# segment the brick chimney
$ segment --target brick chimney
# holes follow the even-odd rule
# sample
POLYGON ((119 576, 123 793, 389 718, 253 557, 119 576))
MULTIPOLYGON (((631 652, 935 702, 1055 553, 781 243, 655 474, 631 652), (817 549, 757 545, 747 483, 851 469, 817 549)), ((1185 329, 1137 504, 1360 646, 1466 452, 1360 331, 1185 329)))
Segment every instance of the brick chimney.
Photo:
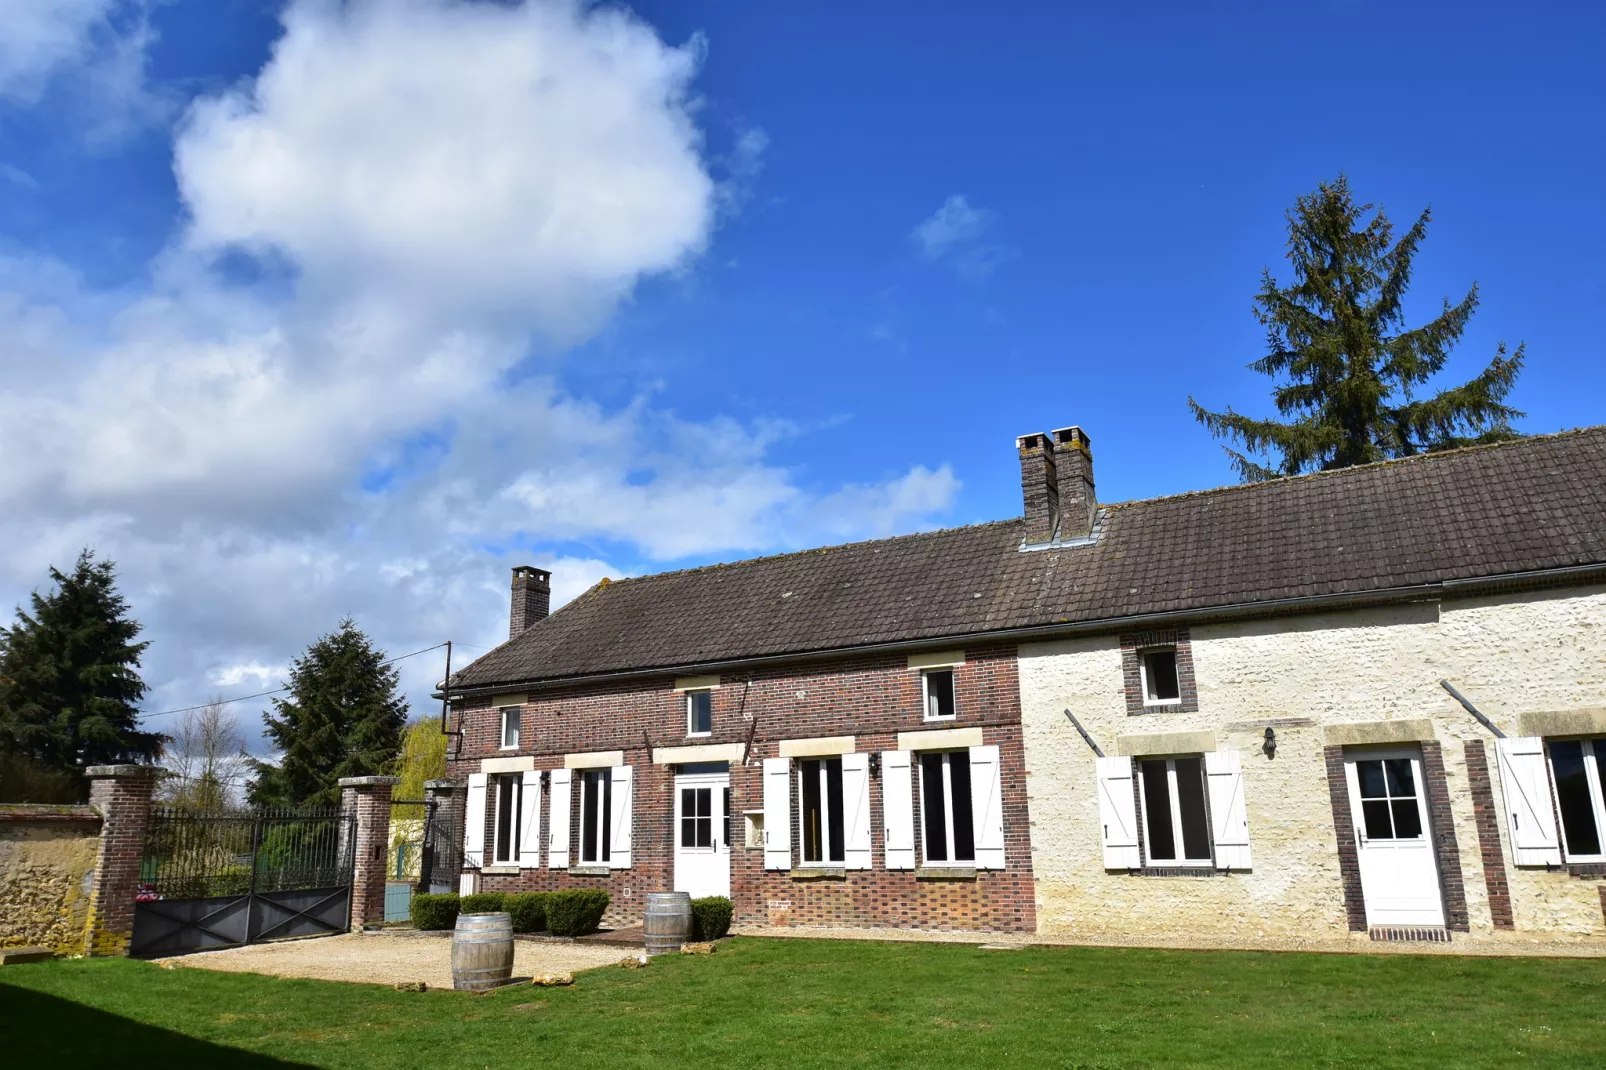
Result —
POLYGON ((1073 426, 1051 431, 1058 487, 1059 521, 1058 537, 1063 540, 1085 537, 1091 533, 1097 508, 1090 439, 1080 427, 1073 426))
POLYGON ((1059 503, 1060 487, 1053 442, 1049 435, 1031 434, 1017 438, 1017 446, 1020 460, 1026 524, 1025 541, 1029 544, 1047 543, 1053 539, 1059 520, 1059 503))
POLYGON ((516 638, 531 626, 548 616, 550 611, 550 572, 529 566, 520 566, 512 569, 510 627, 509 638, 516 638))

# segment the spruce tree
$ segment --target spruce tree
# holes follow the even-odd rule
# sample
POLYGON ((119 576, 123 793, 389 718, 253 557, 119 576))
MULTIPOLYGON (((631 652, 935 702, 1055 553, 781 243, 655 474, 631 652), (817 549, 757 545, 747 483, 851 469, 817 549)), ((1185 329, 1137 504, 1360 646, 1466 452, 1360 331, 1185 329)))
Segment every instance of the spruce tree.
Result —
POLYGON ((251 802, 265 806, 327 806, 339 803, 339 778, 387 774, 395 764, 407 715, 407 703, 397 692, 398 672, 385 664, 384 655, 349 618, 333 633, 320 637, 291 666, 288 698, 273 700, 276 711, 264 714, 267 735, 282 755, 279 765, 256 762, 257 778, 251 788, 251 802))
POLYGON ((135 641, 142 627, 128 615, 128 605, 117 589, 114 562, 96 560, 88 548, 81 553, 70 575, 50 568, 54 591, 31 595, 31 613, 18 608, 14 626, 0 630, 0 753, 33 769, 78 777, 86 765, 155 761, 162 751, 163 735, 138 729, 138 705, 147 691, 138 668, 147 643, 135 641))
POLYGON ((1257 319, 1266 327, 1269 353, 1248 367, 1281 380, 1272 397, 1285 421, 1252 418, 1233 411, 1211 412, 1189 399, 1193 414, 1218 438, 1239 441, 1245 452, 1226 450, 1243 480, 1261 480, 1518 437, 1509 422, 1525 414, 1503 404, 1524 363, 1523 345, 1508 355, 1503 342, 1483 372, 1470 381, 1418 398, 1419 389, 1442 370, 1479 302, 1476 283, 1457 305, 1445 300, 1441 315, 1422 326, 1406 330, 1402 302, 1432 210, 1426 210, 1396 243, 1386 212, 1355 203, 1343 175, 1299 200, 1287 217, 1293 285, 1280 288, 1267 268, 1255 303, 1257 319), (1261 465, 1245 453, 1280 454, 1273 465, 1261 465))

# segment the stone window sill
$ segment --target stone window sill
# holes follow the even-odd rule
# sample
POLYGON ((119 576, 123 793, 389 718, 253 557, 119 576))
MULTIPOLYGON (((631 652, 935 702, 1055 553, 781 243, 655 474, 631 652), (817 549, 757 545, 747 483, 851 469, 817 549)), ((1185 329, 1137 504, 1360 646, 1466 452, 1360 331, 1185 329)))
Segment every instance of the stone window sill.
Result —
POLYGON ((790 871, 791 879, 797 881, 822 880, 846 880, 846 868, 838 867, 797 867, 790 871))
POLYGON ((480 871, 482 875, 489 876, 517 876, 520 872, 520 867, 516 865, 493 865, 482 867, 480 871))
POLYGON ((612 869, 607 866, 587 865, 589 866, 572 866, 569 871, 572 875, 579 876, 606 877, 611 875, 612 869))
POLYGON ((966 867, 928 867, 918 867, 915 872, 916 880, 944 880, 973 881, 977 879, 977 872, 974 868, 966 867))

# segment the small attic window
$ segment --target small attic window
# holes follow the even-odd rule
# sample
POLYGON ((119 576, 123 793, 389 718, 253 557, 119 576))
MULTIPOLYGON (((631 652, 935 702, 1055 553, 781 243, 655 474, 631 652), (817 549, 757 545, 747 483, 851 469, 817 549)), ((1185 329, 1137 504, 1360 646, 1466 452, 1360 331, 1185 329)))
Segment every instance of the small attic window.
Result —
POLYGON ((925 703, 925 720, 952 720, 956 715, 954 683, 954 673, 951 668, 927 670, 922 674, 925 703))
POLYGON ((1139 653, 1142 672, 1144 702, 1148 705, 1179 703, 1181 695, 1175 647, 1148 649, 1139 653))

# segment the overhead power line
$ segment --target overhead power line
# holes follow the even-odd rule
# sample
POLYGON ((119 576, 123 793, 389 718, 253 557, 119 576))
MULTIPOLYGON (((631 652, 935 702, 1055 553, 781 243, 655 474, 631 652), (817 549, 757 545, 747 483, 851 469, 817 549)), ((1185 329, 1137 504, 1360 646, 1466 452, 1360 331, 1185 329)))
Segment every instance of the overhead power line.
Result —
MULTIPOLYGON (((146 720, 200 710, 216 705, 225 705, 248 701, 259 698, 279 694, 291 689, 287 686, 250 695, 212 701, 188 707, 140 715, 141 720, 146 720)), ((381 662, 386 666, 448 645, 444 642, 381 662)))

